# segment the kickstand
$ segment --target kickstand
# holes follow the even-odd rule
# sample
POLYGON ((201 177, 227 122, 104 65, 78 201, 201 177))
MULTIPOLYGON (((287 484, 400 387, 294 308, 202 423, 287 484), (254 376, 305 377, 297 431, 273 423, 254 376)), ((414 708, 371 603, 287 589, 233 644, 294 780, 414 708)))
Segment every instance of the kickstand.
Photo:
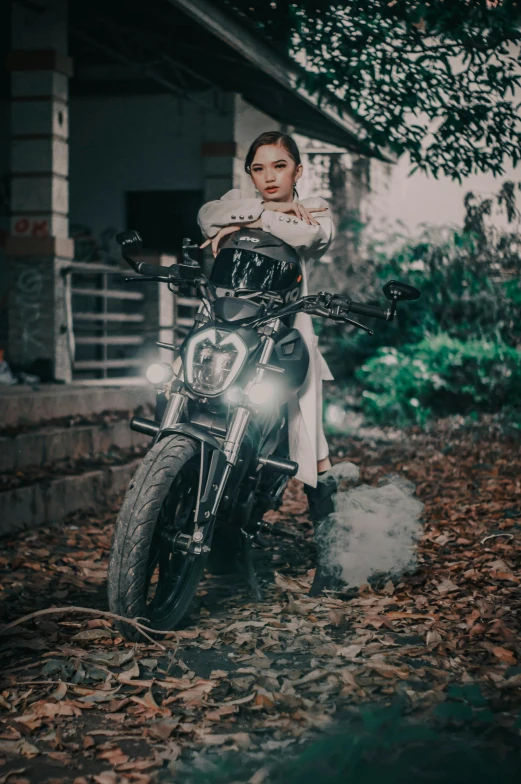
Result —
POLYGON ((245 578, 248 584, 253 596, 256 601, 262 601, 262 595, 253 562, 252 548, 253 538, 241 530, 243 546, 243 562, 242 567, 245 578))

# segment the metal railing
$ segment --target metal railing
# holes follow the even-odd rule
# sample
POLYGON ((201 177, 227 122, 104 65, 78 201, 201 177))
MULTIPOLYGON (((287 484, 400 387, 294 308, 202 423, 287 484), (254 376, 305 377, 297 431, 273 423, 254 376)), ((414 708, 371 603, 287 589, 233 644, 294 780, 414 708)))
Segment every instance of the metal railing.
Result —
MULTIPOLYGON (((139 291, 131 288, 134 284, 123 284, 123 277, 134 277, 134 273, 114 266, 88 262, 73 262, 67 267, 70 311, 68 328, 70 332, 71 361, 74 380, 105 379, 140 375, 146 364, 162 352, 155 346, 156 341, 179 344, 192 326, 199 301, 188 297, 178 297, 165 286, 144 283, 139 291)), ((162 264, 174 263, 173 257, 157 256, 157 261, 162 264)), ((171 353, 161 355, 165 359, 172 359, 171 353)))

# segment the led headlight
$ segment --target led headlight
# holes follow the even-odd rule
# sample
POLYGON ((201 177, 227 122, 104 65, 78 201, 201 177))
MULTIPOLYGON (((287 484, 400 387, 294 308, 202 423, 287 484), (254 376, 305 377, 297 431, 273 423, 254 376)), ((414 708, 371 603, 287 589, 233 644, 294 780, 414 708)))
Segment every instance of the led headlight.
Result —
POLYGON ((158 386, 163 384, 170 380, 173 376, 174 371, 171 365, 167 363, 154 363, 149 365, 146 371, 146 378, 152 385, 158 386))
POLYGON ((249 391, 248 396, 251 401, 254 405, 263 405, 272 400, 275 394, 275 389, 273 385, 268 382, 259 382, 254 384, 249 391))
POLYGON ((235 333, 215 328, 207 328, 196 334, 189 340, 184 357, 185 379, 193 391, 201 395, 216 396, 223 393, 237 376, 244 364, 247 354, 246 346, 240 337, 235 333))

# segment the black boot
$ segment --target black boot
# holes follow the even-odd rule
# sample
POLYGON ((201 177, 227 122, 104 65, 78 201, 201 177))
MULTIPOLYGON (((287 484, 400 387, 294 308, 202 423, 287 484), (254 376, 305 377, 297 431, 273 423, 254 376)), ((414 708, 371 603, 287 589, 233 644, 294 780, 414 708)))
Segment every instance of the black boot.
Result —
POLYGON ((304 490, 307 496, 310 514, 310 517, 316 529, 317 525, 324 520, 335 511, 334 498, 338 488, 337 480, 327 471, 318 476, 317 486, 314 488, 308 485, 304 485, 304 490))
MULTIPOLYGON (((327 525, 329 516, 335 512, 335 504, 334 500, 338 489, 338 483, 334 476, 326 472, 319 476, 316 489, 304 484, 304 490, 307 495, 311 520, 314 526, 316 540, 319 529, 325 524, 327 525)), ((317 564, 314 579, 308 595, 315 597, 321 595, 324 590, 339 590, 342 586, 339 567, 328 565, 321 559, 320 544, 318 537, 317 546, 317 564)))

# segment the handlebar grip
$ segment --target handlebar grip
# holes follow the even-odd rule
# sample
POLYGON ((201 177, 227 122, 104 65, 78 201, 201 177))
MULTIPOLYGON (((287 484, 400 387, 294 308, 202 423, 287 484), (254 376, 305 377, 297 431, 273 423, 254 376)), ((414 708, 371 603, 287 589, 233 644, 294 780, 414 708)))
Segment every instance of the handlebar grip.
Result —
POLYGON ((349 312, 364 316, 372 317, 384 320, 390 320, 391 315, 389 309, 384 309, 380 307, 351 302, 349 312))
POLYGON ((170 280, 171 276, 170 268, 162 265, 155 265, 144 262, 137 262, 137 270, 140 274, 148 276, 161 277, 170 280))

